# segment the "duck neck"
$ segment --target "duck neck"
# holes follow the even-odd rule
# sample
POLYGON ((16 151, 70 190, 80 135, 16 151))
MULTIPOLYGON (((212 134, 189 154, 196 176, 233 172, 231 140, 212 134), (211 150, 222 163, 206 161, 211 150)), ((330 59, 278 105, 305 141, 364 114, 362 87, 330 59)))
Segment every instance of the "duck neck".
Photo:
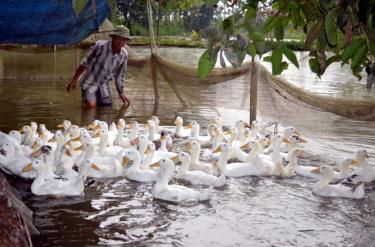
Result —
POLYGON ((108 136, 107 134, 103 134, 102 136, 101 134, 99 145, 99 153, 102 155, 104 155, 105 151, 105 148, 109 145, 108 136))
POLYGON ((192 150, 191 153, 191 160, 196 163, 199 162, 200 149, 199 145, 198 147, 192 150))
POLYGON ((286 165, 285 170, 288 174, 292 175, 295 171, 298 165, 297 160, 297 155, 293 153, 292 153, 289 158, 289 162, 287 166, 286 165))
POLYGON ((44 155, 43 160, 45 165, 45 169, 46 175, 48 178, 52 178, 56 176, 55 175, 53 171, 54 169, 53 170, 54 156, 52 152, 50 155, 44 155))
POLYGON ((314 187, 316 188, 314 189, 320 190, 324 189, 331 181, 331 177, 326 175, 321 179, 321 180, 316 183, 314 187))
POLYGON ((176 127, 176 134, 181 134, 182 130, 182 124, 177 124, 176 127))
POLYGON ((165 138, 161 143, 160 147, 159 147, 158 151, 164 152, 168 152, 167 147, 167 141, 165 138))
POLYGON ((366 158, 360 158, 362 159, 358 159, 359 163, 360 163, 360 167, 363 168, 370 168, 371 166, 368 162, 366 158))
POLYGON ((155 126, 154 125, 150 125, 149 128, 149 139, 152 141, 156 140, 155 139, 155 126))
POLYGON ((249 153, 248 154, 247 161, 251 161, 254 160, 254 159, 257 155, 259 152, 258 153, 258 149, 257 147, 253 147, 249 153))
POLYGON ((170 177, 173 175, 173 171, 172 167, 168 167, 165 169, 161 169, 160 172, 159 176, 155 184, 154 190, 160 191, 168 186, 170 177))
POLYGON ((184 175, 188 169, 190 165, 191 160, 192 159, 188 157, 182 161, 181 166, 177 173, 176 177, 180 177, 184 175))
POLYGON ((226 169, 228 157, 228 151, 222 151, 220 154, 218 162, 218 166, 220 171, 220 176, 225 175, 227 169, 226 169))
POLYGON ((194 126, 192 129, 191 135, 193 138, 197 138, 197 139, 199 138, 200 128, 199 126, 194 126))
POLYGON ((152 161, 154 154, 154 152, 156 151, 152 150, 146 155, 146 157, 142 163, 141 166, 142 169, 149 169, 149 167, 152 161))
POLYGON ((141 159, 139 155, 137 155, 132 161, 132 165, 127 169, 130 171, 138 170, 140 169, 141 161, 140 163, 141 159))
POLYGON ((118 131, 116 138, 116 142, 118 142, 122 140, 123 140, 124 128, 125 127, 120 127, 119 126, 118 131))
POLYGON ((352 172, 351 167, 350 169, 349 165, 341 165, 340 168, 340 173, 343 175, 350 175, 352 172))
POLYGON ((46 170, 45 165, 42 160, 41 162, 44 164, 41 164, 37 172, 37 175, 32 183, 31 188, 32 191, 35 191, 39 189, 44 182, 46 178, 46 170))

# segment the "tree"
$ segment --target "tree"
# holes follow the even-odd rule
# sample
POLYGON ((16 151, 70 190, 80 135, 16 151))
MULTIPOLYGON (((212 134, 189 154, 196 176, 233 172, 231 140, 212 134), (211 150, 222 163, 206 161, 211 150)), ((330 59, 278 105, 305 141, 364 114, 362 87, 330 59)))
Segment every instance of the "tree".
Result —
MULTIPOLYGON (((284 40, 284 33, 287 26, 291 23, 295 29, 300 28, 306 33, 305 49, 310 51, 309 56, 310 69, 320 77, 331 63, 340 61, 342 65, 349 64, 354 75, 360 78, 359 74, 365 67, 374 62, 375 50, 375 1, 371 0, 277 0, 246 0, 238 1, 233 0, 224 2, 225 6, 233 9, 233 14, 218 24, 208 40, 208 48, 199 60, 199 74, 202 79, 213 69, 217 56, 223 52, 229 59, 233 66, 239 66, 247 53, 254 58, 257 54, 261 58, 264 53, 266 35, 272 33, 277 41, 284 40), (266 17, 262 25, 256 21, 262 13, 266 17), (327 51, 331 51, 334 54, 327 58, 327 51)), ((272 55, 264 57, 263 60, 272 63, 272 73, 276 76, 289 66, 283 59, 283 55, 298 68, 298 62, 294 53, 282 43, 278 42, 273 50, 272 55)), ((219 0, 206 0, 207 5, 218 5, 219 0)))

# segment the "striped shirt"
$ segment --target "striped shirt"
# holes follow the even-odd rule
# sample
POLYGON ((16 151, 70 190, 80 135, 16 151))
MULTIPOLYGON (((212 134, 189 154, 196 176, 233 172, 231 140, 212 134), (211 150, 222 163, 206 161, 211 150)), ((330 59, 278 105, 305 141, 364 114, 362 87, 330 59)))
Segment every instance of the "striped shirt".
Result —
POLYGON ((112 54, 111 40, 107 41, 98 41, 95 45, 90 48, 86 57, 82 59, 80 64, 86 68, 86 71, 81 80, 81 86, 82 90, 88 90, 88 92, 94 94, 99 88, 102 98, 110 97, 112 94, 111 84, 110 83, 112 79, 115 79, 116 88, 120 96, 123 92, 124 82, 124 75, 126 71, 127 67, 127 62, 128 54, 124 47, 120 52, 115 54, 112 54))

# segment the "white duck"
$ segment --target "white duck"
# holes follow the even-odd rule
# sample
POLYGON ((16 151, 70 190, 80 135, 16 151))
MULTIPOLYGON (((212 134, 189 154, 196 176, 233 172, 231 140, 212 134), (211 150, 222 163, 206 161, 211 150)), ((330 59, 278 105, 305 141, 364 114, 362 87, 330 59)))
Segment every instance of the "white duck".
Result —
MULTIPOLYGON (((216 187, 220 187, 224 186, 226 182, 225 173, 225 168, 226 160, 225 160, 221 162, 219 160, 219 166, 221 173, 219 177, 200 171, 188 171, 191 162, 191 158, 189 154, 185 152, 180 152, 178 156, 182 164, 176 175, 176 178, 194 185, 206 185, 216 187)), ((223 152, 222 150, 222 154, 222 155, 226 155, 223 152)))
POLYGON ((188 126, 190 125, 184 127, 183 124, 183 118, 181 116, 177 116, 175 122, 176 128, 175 132, 175 136, 179 138, 183 138, 190 137, 191 135, 191 126, 188 126))
POLYGON ((149 131, 148 136, 149 140, 153 142, 159 140, 161 136, 160 135, 157 131, 157 128, 155 122, 152 120, 148 120, 147 123, 147 127, 149 131))
POLYGON ((211 189, 207 189, 201 192, 199 192, 181 185, 169 185, 169 181, 173 174, 175 170, 175 166, 172 160, 164 158, 159 161, 160 167, 160 174, 156 182, 153 187, 153 196, 158 199, 170 202, 176 202, 174 203, 197 201, 195 202, 203 201, 207 201, 212 198, 212 194, 211 189))
POLYGON ((117 177, 122 176, 123 171, 123 167, 119 160, 122 160, 123 154, 119 154, 119 157, 110 157, 96 156, 94 155, 95 151, 95 147, 92 143, 84 144, 84 151, 83 156, 84 154, 83 160, 79 166, 80 170, 85 162, 88 164, 95 164, 100 170, 94 169, 88 169, 87 176, 91 177, 100 178, 117 177))
POLYGON ((105 131, 106 132, 108 145, 113 146, 113 143, 116 138, 118 132, 117 131, 116 125, 113 122, 110 127, 110 129, 108 125, 105 121, 100 121, 99 125, 100 127, 100 132, 101 130, 100 136, 100 138, 103 132, 101 131, 105 131))
POLYGON ((355 184, 363 182, 368 183, 372 183, 375 179, 375 167, 369 164, 367 160, 369 156, 366 150, 363 149, 356 152, 356 159, 359 163, 359 164, 358 168, 353 171, 353 175, 348 179, 349 181, 347 182, 355 183, 355 184))
POLYGON ((62 128, 63 130, 63 134, 66 138, 69 133, 69 130, 72 124, 69 120, 64 120, 63 123, 57 125, 58 128, 62 128))
POLYGON ((200 161, 200 157, 201 147, 198 141, 192 140, 189 144, 188 142, 187 147, 190 147, 191 161, 191 163, 189 167, 189 170, 199 170, 205 172, 209 174, 212 174, 212 167, 210 163, 208 163, 200 161))
POLYGON ((78 173, 73 169, 74 165, 74 160, 71 154, 71 152, 64 144, 64 137, 61 131, 59 131, 59 130, 55 132, 55 137, 57 144, 54 157, 55 171, 56 175, 59 175, 69 177, 73 177, 78 175, 78 173))
POLYGON ((26 166, 27 164, 31 163, 31 159, 23 154, 19 153, 17 155, 16 150, 16 149, 14 145, 10 143, 4 143, 0 148, 0 165, 6 169, 6 171, 7 171, 15 175, 25 178, 35 178, 37 174, 35 171, 25 174, 22 172, 22 168, 26 166))
POLYGON ((108 129, 104 127, 100 129, 100 135, 99 150, 99 155, 103 156, 118 157, 119 157, 119 154, 124 150, 123 148, 119 146, 115 146, 111 145, 110 139, 111 139, 108 132, 108 129))
POLYGON ((226 165, 226 176, 232 177, 253 176, 266 176, 271 175, 271 172, 274 165, 269 159, 264 159, 260 158, 258 152, 259 146, 258 141, 252 140, 248 143, 251 145, 251 150, 250 155, 253 157, 250 162, 237 162, 231 163, 226 165))
MULTIPOLYGON (((337 180, 341 180, 350 177, 352 174, 352 170, 350 166, 353 165, 357 165, 358 161, 351 159, 347 158, 340 160, 339 167, 339 171, 334 171, 333 169, 333 175, 332 179, 337 180)), ((296 168, 296 172, 297 174, 302 176, 312 178, 310 179, 318 180, 322 178, 322 174, 316 172, 312 172, 318 167, 314 166, 304 166, 298 165, 296 168)))
POLYGON ((47 129, 45 124, 39 124, 39 136, 43 135, 42 136, 43 140, 46 142, 52 141, 51 140, 54 136, 54 134, 52 132, 47 129))
POLYGON ((36 138, 31 127, 27 125, 26 125, 22 127, 20 131, 22 133, 24 133, 23 140, 22 144, 27 146, 32 147, 34 143, 36 138))
MULTIPOLYGON (((45 163, 41 160, 35 160, 23 168, 22 172, 26 173, 33 170, 36 170, 38 175, 34 180, 31 186, 31 190, 33 194, 38 195, 45 195, 68 196, 79 196, 83 195, 84 191, 85 174, 86 168, 82 170, 82 172, 79 176, 72 178, 63 178, 59 177, 49 178, 46 177, 46 167, 45 163)), ((93 169, 98 169, 94 166, 92 166, 93 169)))
POLYGON ((298 166, 297 161, 297 156, 301 155, 304 151, 302 149, 296 148, 289 153, 289 163, 285 167, 279 162, 275 164, 272 176, 273 175, 281 177, 291 177, 296 175, 296 170, 298 166))
POLYGON ((336 197, 347 198, 360 199, 364 198, 365 194, 365 190, 364 183, 362 183, 354 188, 347 186, 343 184, 330 184, 334 176, 333 169, 329 166, 323 164, 320 168, 316 168, 313 172, 319 173, 324 177, 314 185, 312 189, 313 193, 325 197, 336 197))
POLYGON ((129 150, 125 152, 124 161, 124 166, 130 165, 125 172, 125 176, 130 180, 140 182, 152 182, 157 180, 158 173, 156 171, 149 169, 140 169, 141 161, 141 157, 138 151, 136 150, 129 150), (129 160, 133 163, 129 165, 129 160))
POLYGON ((200 126, 198 122, 194 121, 190 123, 191 127, 192 125, 191 136, 190 138, 199 141, 201 145, 207 145, 211 139, 211 135, 213 126, 212 124, 207 127, 208 129, 208 134, 209 135, 205 136, 200 135, 200 126))

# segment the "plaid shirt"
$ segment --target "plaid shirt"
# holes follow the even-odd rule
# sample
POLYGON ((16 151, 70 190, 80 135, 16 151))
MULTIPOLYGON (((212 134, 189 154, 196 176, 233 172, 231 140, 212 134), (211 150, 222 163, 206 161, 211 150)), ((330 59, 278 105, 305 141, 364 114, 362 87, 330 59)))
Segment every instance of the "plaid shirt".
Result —
POLYGON ((90 48, 86 57, 82 60, 80 64, 86 68, 86 73, 82 77, 81 82, 81 86, 82 90, 87 90, 91 93, 95 93, 99 88, 101 93, 101 97, 104 98, 108 97, 112 95, 112 91, 110 81, 115 78, 116 88, 120 96, 123 92, 124 82, 124 75, 126 71, 127 67, 127 62, 128 54, 124 47, 120 52, 116 54, 112 54, 111 41, 108 41, 98 41, 95 45, 90 48))

